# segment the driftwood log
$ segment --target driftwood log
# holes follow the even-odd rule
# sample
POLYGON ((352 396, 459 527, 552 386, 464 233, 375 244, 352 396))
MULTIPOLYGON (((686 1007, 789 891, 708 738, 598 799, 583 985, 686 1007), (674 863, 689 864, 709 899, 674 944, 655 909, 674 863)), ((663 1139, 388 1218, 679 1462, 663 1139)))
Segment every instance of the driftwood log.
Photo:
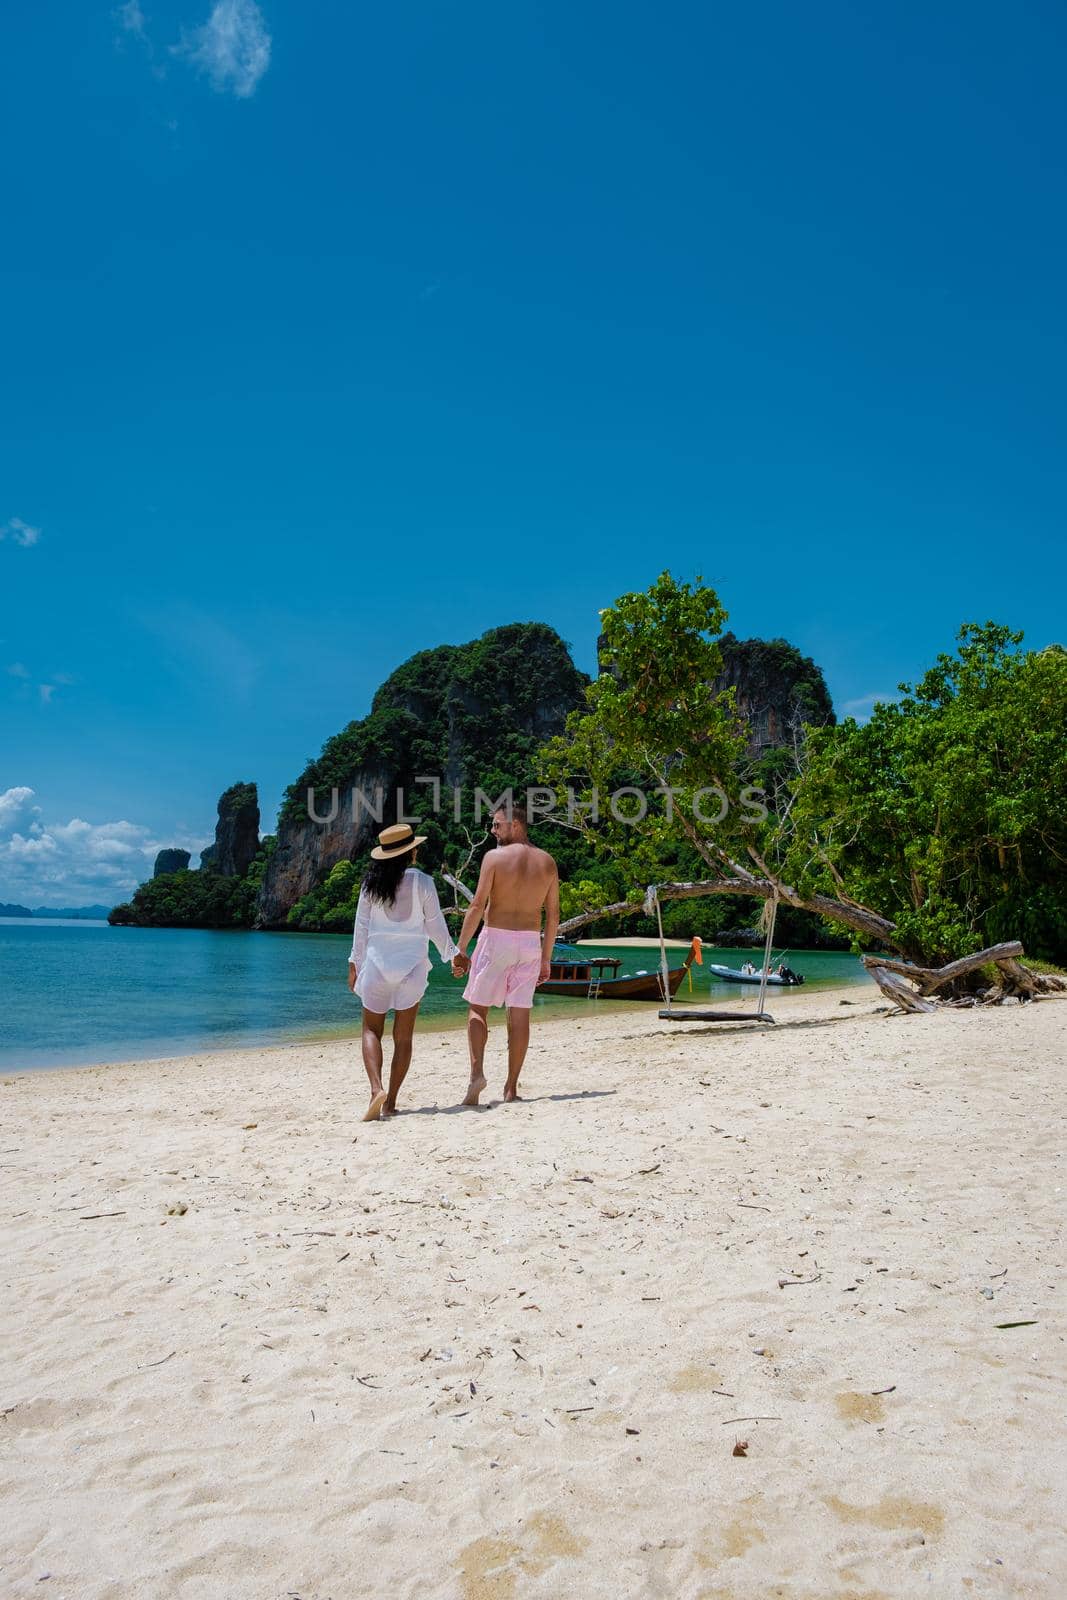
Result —
POLYGON ((904 1012, 931 1012, 943 1005, 960 1007, 981 1004, 999 1004, 1014 994, 1022 1003, 1038 995, 1066 989, 1065 979, 1035 972, 1020 963, 1024 948, 1019 941, 1009 941, 968 955, 935 969, 880 955, 862 956, 864 965, 886 997, 904 1012), (972 976, 985 965, 994 965, 998 972, 998 983, 975 987, 972 976))

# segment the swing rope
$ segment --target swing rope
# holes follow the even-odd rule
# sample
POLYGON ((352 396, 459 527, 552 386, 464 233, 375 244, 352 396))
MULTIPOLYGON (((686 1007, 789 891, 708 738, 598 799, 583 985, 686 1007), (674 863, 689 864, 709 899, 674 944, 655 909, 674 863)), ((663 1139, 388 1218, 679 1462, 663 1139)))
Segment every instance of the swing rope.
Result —
POLYGON ((758 1005, 757 1010, 759 1014, 763 1012, 769 969, 778 904, 778 894, 775 890, 771 903, 766 932, 758 1005))
POLYGON ((710 1011, 706 1013, 690 1010, 674 1011, 671 998, 668 960, 657 884, 647 886, 643 909, 647 917, 655 909, 660 951, 660 981, 665 1007, 658 1015, 666 1020, 723 1021, 733 1022, 746 1020, 773 1021, 763 1010, 778 903, 777 892, 773 897, 766 935, 758 1005, 755 1015, 731 1012, 710 1011))

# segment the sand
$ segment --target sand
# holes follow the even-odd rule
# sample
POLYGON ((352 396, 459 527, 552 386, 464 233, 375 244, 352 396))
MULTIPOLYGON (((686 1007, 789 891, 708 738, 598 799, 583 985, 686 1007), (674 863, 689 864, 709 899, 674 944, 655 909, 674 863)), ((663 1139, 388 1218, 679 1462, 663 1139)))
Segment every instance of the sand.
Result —
MULTIPOLYGON (((629 949, 650 949, 659 950, 660 942, 658 938, 630 936, 608 939, 588 939, 580 938, 572 942, 577 946, 594 946, 600 948, 615 947, 629 949)), ((665 938, 664 945, 669 949, 689 949, 692 939, 674 938, 665 938)))
POLYGON ((335 1043, 11 1077, 0 1083, 0 1350, 0 1594, 64 1600, 354 1600, 523 1600, 528 1597, 790 1600, 1051 1596, 1067 1593, 1063 1211, 1064 1000, 906 1019, 878 1015, 866 990, 794 996, 778 1029, 669 1027, 649 1007, 538 1028, 517 1106, 501 1106, 502 1034, 492 1035, 489 1110, 457 1111, 466 1069, 455 1033, 418 1038, 403 1117, 362 1125, 366 1091, 353 1044, 335 1043))

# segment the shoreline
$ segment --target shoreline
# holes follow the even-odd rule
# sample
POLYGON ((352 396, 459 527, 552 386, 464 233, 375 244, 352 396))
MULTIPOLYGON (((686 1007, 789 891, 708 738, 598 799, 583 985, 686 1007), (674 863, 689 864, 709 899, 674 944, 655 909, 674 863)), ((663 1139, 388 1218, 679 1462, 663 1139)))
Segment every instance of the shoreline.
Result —
MULTIPOLYGON (((155 1055, 136 1054, 105 1060, 0 1068, 0 1087, 10 1080, 41 1076, 53 1079, 58 1075, 167 1067, 173 1070, 211 1060, 220 1064, 246 1064, 244 1058, 320 1052, 325 1048, 346 1048, 354 1052, 355 1065, 360 1066, 360 1030, 322 1032, 297 1038, 217 1046, 212 1044, 155 1055)), ((659 1003, 618 1000, 563 1000, 553 997, 551 1012, 535 1010, 530 1029, 533 1040, 543 1031, 579 1027, 603 1019, 630 1017, 636 1024, 643 1018, 659 1027, 670 1026, 658 1020, 659 1003)), ((857 983, 788 991, 791 1012, 803 1001, 862 1006, 880 1002, 880 992, 872 981, 869 985, 857 983)), ((716 1010, 738 1010, 738 1024, 706 1024, 718 1030, 754 1027, 744 1018, 758 991, 750 987, 738 993, 697 997, 696 1004, 716 1010)), ((417 1022, 414 1047, 417 1055, 419 1039, 465 1033, 466 1012, 432 1014, 417 1022)), ((503 1012, 492 1014, 490 1024, 493 1034, 502 1034, 505 1026, 503 1012)), ((680 1010, 686 997, 679 995, 674 1002, 680 1010)), ((769 1004, 775 993, 769 990, 769 1004)))

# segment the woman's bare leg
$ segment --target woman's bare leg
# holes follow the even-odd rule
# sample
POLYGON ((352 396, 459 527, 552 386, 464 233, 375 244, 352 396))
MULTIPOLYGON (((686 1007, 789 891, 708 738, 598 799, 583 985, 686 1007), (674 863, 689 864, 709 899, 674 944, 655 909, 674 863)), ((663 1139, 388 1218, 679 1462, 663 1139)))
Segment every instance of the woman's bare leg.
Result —
POLYGON ((378 1120, 386 1095, 382 1085, 382 1037, 386 1020, 385 1014, 363 1010, 362 1017, 362 1029, 361 1044, 363 1061, 370 1085, 371 1098, 363 1121, 378 1120))
POLYGON ((419 1001, 412 1006, 395 1012, 392 1035, 393 1045, 389 1076, 388 1093, 383 1109, 385 1113, 394 1113, 396 1109, 397 1094, 409 1069, 412 1054, 414 1029, 419 1007, 419 1001))

